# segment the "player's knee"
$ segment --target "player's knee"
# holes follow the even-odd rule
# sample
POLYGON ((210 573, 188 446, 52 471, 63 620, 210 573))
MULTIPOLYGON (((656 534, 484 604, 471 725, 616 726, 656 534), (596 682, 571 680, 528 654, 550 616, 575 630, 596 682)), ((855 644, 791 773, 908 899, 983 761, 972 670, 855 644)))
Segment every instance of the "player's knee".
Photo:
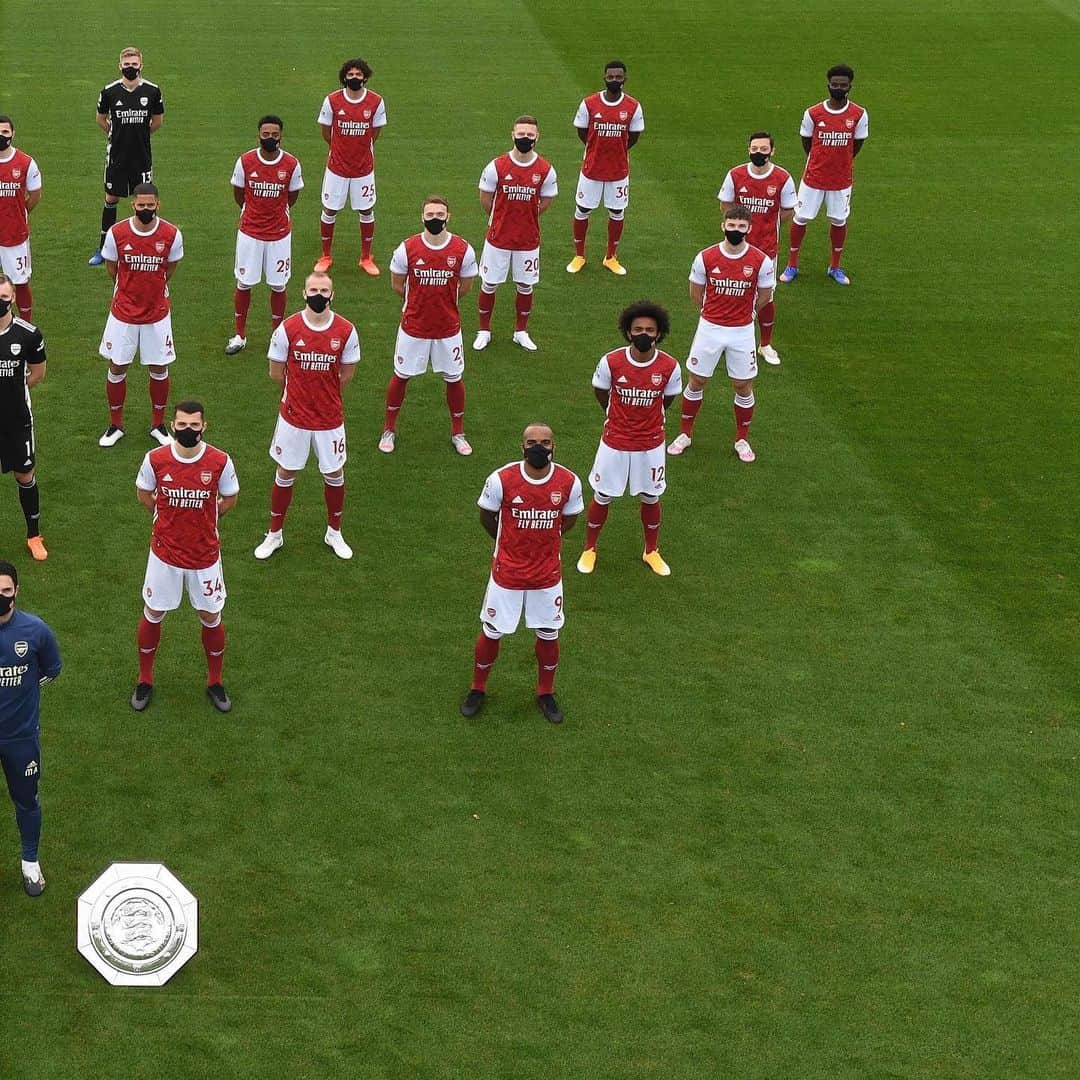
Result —
POLYGON ((336 471, 321 473, 325 484, 336 487, 344 485, 344 471, 343 468, 336 471))
POLYGON ((481 284, 481 291, 487 294, 491 295, 495 293, 497 288, 497 284, 484 281, 481 284))
POLYGON ((14 474, 18 487, 29 490, 35 486, 36 482, 34 471, 30 470, 29 472, 15 472, 14 474))
POLYGON ((270 285, 270 291, 274 293, 282 293, 286 292, 287 286, 283 284, 279 285, 270 285))
POLYGON ((124 382, 127 376, 127 370, 126 366, 119 366, 114 363, 110 363, 107 378, 109 382, 116 384, 124 382))
POLYGON ((150 365, 148 368, 150 378, 156 381, 162 381, 169 378, 169 374, 166 366, 162 365, 150 365))
POLYGON ((463 381, 463 376, 460 374, 447 374, 443 376, 445 384, 450 385, 463 381))
POLYGON ((843 227, 846 223, 846 219, 837 219, 830 217, 828 219, 831 225, 838 227, 843 227))
POLYGON ((236 288, 240 291, 251 291, 251 285, 243 282, 237 279, 237 283, 236 288))
POLYGON ((589 208, 584 207, 579 204, 575 208, 575 213, 574 215, 577 220, 587 220, 591 214, 592 210, 589 208))
POLYGON ((320 217, 322 222, 326 224, 334 224, 336 217, 338 211, 324 206, 322 209, 320 217))
POLYGON ((613 500, 613 496, 608 495, 601 492, 594 492, 594 498, 597 503, 604 506, 609 505, 613 500))
POLYGON ((609 219, 613 221, 621 221, 624 217, 624 210, 608 210, 609 219))
POLYGON ((292 470, 288 470, 278 465, 276 472, 275 481, 279 486, 286 487, 293 485, 296 472, 292 470))
POLYGON ((647 505, 655 505, 660 501, 659 496, 645 493, 639 495, 640 502, 647 505))
POLYGON ((692 373, 689 377, 688 384, 688 389, 699 397, 703 394, 705 388, 709 380, 697 374, 692 373))
POLYGON ((159 610, 150 608, 149 606, 144 606, 143 616, 149 622, 155 624, 161 623, 165 619, 166 612, 159 610))
POLYGON ((753 381, 739 381, 733 380, 733 388, 737 396, 746 397, 752 397, 753 393, 753 381))
POLYGON ((484 622, 482 625, 482 631, 485 637, 491 640, 500 640, 503 635, 501 631, 500 631, 490 623, 484 622))
POLYGON ((809 219, 802 219, 795 215, 792 220, 793 224, 799 226, 804 226, 808 224, 809 219))
POLYGON ((558 629, 548 628, 541 628, 535 630, 536 637, 541 640, 549 641, 553 641, 557 639, 559 635, 558 629))
POLYGON ((17 795, 13 794, 12 799, 14 805, 17 812, 26 813, 32 813, 40 809, 40 802, 36 782, 32 792, 26 791, 20 791, 17 795))
POLYGON ((515 283, 517 292, 521 295, 531 295, 533 292, 533 286, 530 284, 515 283))
POLYGON ((219 612, 211 612, 200 610, 198 614, 200 621, 205 628, 210 629, 216 628, 221 622, 221 616, 219 612))
POLYGON ((366 211, 358 211, 358 217, 360 222, 367 224, 373 223, 375 220, 375 214, 373 210, 368 210, 366 211))

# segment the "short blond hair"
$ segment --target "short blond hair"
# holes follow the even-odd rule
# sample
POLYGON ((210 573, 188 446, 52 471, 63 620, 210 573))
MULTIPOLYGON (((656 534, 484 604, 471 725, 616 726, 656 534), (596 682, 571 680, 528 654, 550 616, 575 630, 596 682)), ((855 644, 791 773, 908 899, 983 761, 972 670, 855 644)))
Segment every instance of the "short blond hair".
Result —
POLYGON ((133 46, 128 46, 123 49, 120 55, 121 60, 127 56, 137 56, 141 61, 142 57, 141 50, 133 46))

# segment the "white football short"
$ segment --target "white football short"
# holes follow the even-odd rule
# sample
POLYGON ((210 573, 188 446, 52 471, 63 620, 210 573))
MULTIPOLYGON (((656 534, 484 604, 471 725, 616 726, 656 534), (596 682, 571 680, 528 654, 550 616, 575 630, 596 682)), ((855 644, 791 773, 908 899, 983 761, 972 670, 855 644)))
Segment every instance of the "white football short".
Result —
POLYGON ((687 361, 687 372, 706 378, 711 378, 723 354, 728 376, 735 381, 749 381, 757 376, 757 365, 755 332, 753 323, 738 327, 717 325, 701 318, 698 324, 687 361))
POLYGON ((173 342, 170 314, 156 323, 144 324, 131 324, 122 322, 110 312, 99 348, 99 354, 119 366, 130 365, 137 351, 143 366, 170 365, 176 358, 173 342))
POLYGON ((662 495, 666 489, 665 469, 666 461, 664 443, 650 450, 634 451, 622 451, 613 449, 601 440, 589 476, 591 486, 595 492, 612 497, 622 496, 629 484, 630 495, 662 495))
POLYGON ((536 285, 540 278, 540 248, 522 251, 496 248, 485 240, 480 261, 480 278, 485 283, 494 285, 503 284, 509 275, 516 284, 536 285))
POLYGON ((850 186, 844 189, 827 191, 810 187, 800 181, 794 215, 795 222, 802 224, 815 219, 824 203, 827 218, 838 224, 846 223, 849 216, 852 190, 850 186))
POLYGON ((268 286, 284 287, 288 282, 291 274, 291 233, 282 239, 270 241, 259 240, 239 231, 237 235, 235 273, 236 279, 241 285, 252 286, 259 284, 264 275, 268 286))
POLYGON ((324 430, 309 430, 295 427, 279 415, 269 453, 271 458, 283 468, 289 471, 301 471, 306 465, 310 452, 314 450, 319 470, 323 475, 334 473, 343 468, 347 460, 345 427, 341 426, 324 430))
POLYGON ((492 626, 502 634, 513 634, 516 630, 524 609, 525 623, 528 629, 561 629, 564 624, 562 581, 547 589, 521 590, 502 588, 490 577, 480 616, 481 621, 492 626))
POLYGON ((160 611, 172 611, 180 607, 185 586, 191 606, 197 610, 217 613, 223 609, 227 595, 224 584, 220 557, 212 566, 200 570, 180 568, 165 562, 150 551, 142 593, 144 603, 150 609, 160 611))
POLYGON ((442 375, 447 382, 456 382, 462 378, 464 370, 464 352, 461 332, 447 338, 435 339, 414 338, 399 327, 395 347, 394 370, 397 375, 405 379, 425 373, 429 369, 442 375))
POLYGON ((15 285, 24 284, 30 279, 32 271, 29 239, 20 244, 8 247, 0 246, 0 272, 4 273, 15 285))
POLYGON ((580 172, 578 181, 576 197, 577 204, 586 209, 594 210, 602 203, 607 210, 624 211, 628 205, 629 197, 629 177, 614 181, 591 180, 580 172))
POLYGON ((348 178, 339 176, 327 168, 324 173, 321 195, 322 206, 329 210, 339 211, 345 207, 347 197, 353 210, 365 212, 375 206, 376 198, 375 176, 373 172, 358 178, 348 178))

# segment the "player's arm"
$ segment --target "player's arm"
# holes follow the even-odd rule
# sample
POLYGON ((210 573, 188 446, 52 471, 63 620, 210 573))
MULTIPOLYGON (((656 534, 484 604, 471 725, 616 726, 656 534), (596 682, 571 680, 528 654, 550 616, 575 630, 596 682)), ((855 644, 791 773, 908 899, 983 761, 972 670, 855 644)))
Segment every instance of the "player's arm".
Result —
POLYGON ((852 153, 853 157, 858 156, 866 140, 864 139, 853 139, 853 148, 852 153))
POLYGON ((218 514, 219 518, 224 516, 234 508, 238 499, 238 494, 224 496, 219 496, 218 503, 218 514))
POLYGON ((271 359, 269 362, 269 377, 274 382, 283 390, 285 385, 286 363, 283 361, 279 361, 271 359))
POLYGON ((47 625, 43 624, 43 629, 37 652, 37 659, 40 675, 39 684, 43 685, 56 679, 62 671, 62 661, 55 635, 47 625))
POLYGON ((28 389, 32 389, 41 383, 45 379, 47 364, 43 338, 38 333, 38 344, 34 351, 34 356, 27 359, 27 372, 26 385, 28 389))
POLYGON ((101 250, 104 263, 111 279, 115 282, 117 278, 119 255, 112 229, 110 229, 106 234, 104 243, 101 250))
POLYGON ((244 205, 245 187, 244 185, 237 185, 234 180, 232 185, 232 189, 235 203, 242 209, 244 205))
POLYGON ((697 310, 701 310, 704 303, 707 279, 703 256, 700 252, 694 259, 689 277, 689 292, 691 300, 697 310))
POLYGON ((584 100, 582 100, 578 107, 574 120, 574 126, 581 143, 587 145, 589 126, 589 114, 584 100))
POLYGON ((550 168, 545 178, 540 190, 538 203, 539 207, 539 213, 542 214, 547 210, 558 193, 557 178, 554 168, 550 168))
POLYGON ((340 365, 339 378, 339 385, 342 390, 354 379, 358 365, 355 363, 343 363, 340 365))
POLYGON ((606 412, 608 407, 610 395, 610 391, 606 389, 602 389, 594 386, 594 394, 602 409, 606 412))
POLYGON ((295 190, 290 190, 288 194, 288 203, 289 207, 294 206, 300 195, 300 188, 295 190))
POLYGON ((561 533, 564 535, 570 531, 580 516, 579 512, 574 514, 564 514, 561 519, 562 525, 561 533))
POLYGON ((473 273, 467 276, 463 275, 459 277, 458 290, 458 299, 459 301, 470 292, 478 276, 478 270, 475 265, 475 256, 473 256, 473 273))
POLYGON ((606 414, 609 405, 611 382, 611 374, 606 355, 599 362, 592 378, 592 385, 596 399, 606 414))
POLYGON ((164 104, 163 97, 159 88, 156 100, 152 106, 152 110, 150 118, 149 129, 151 136, 160 129, 164 120, 164 104))
POLYGON ((538 201, 538 209, 540 214, 543 214, 553 202, 553 197, 540 197, 538 201))
POLYGON ((155 492, 146 490, 141 487, 137 486, 137 496, 140 503, 152 514, 155 508, 155 492))
POLYGON ((115 282, 117 278, 118 268, 118 262, 106 259, 104 262, 108 273, 111 279, 115 282))
POLYGON ((289 183, 288 202, 289 207, 293 206, 297 200, 304 185, 300 163, 297 161, 291 175, 289 183))
POLYGON ((390 278, 392 289, 399 295, 404 297, 405 293, 405 286, 407 279, 407 274, 400 274, 391 272, 390 278))
POLYGON ((236 504, 239 492, 239 486, 234 464, 231 457, 227 457, 226 463, 218 479, 218 498, 217 505, 219 518, 230 512, 236 504))
POLYGON ((578 518, 585 509, 584 505, 580 478, 575 477, 574 483, 568 498, 565 503, 561 521, 561 533, 564 535, 572 529, 578 518))
POLYGON ((482 208, 485 214, 489 216, 491 215, 494 199, 494 191, 487 191, 480 187, 479 192, 479 197, 482 208))
POLYGON ((499 515, 498 511, 489 510, 482 507, 480 509, 480 518, 482 526, 492 539, 497 539, 498 531, 498 523, 499 515))
POLYGON ((163 114, 155 114, 150 117, 149 130, 151 135, 157 132, 162 126, 164 118, 163 114))
POLYGON ((864 110, 857 123, 853 135, 853 157, 858 155, 869 134, 868 115, 864 110))
POLYGON ((694 307, 699 311, 702 307, 704 302, 705 292, 705 286, 691 281, 689 285, 689 294, 694 307))
POLYGON ((758 286, 755 304, 755 313, 759 313, 771 300, 773 295, 773 286, 763 287, 758 286))
POLYGON ((642 132, 638 131, 628 131, 628 142, 627 146, 628 150, 634 147, 638 141, 642 132))
POLYGON ((635 146, 644 130, 645 126, 642 107, 639 102, 631 119, 628 131, 628 140, 627 149, 629 150, 635 146))
POLYGON ((330 147, 332 135, 332 125, 320 123, 320 127, 323 139, 329 147, 330 147))
POLYGON ((28 216, 40 202, 42 191, 42 182, 39 168, 36 163, 32 161, 26 178, 25 207, 28 216))
POLYGON ((97 105, 96 118, 96 124, 108 137, 111 127, 109 109, 103 91, 99 98, 97 105))
POLYGON ((663 406, 666 413, 673 401, 680 398, 683 390, 681 369, 677 363, 664 390, 663 406))

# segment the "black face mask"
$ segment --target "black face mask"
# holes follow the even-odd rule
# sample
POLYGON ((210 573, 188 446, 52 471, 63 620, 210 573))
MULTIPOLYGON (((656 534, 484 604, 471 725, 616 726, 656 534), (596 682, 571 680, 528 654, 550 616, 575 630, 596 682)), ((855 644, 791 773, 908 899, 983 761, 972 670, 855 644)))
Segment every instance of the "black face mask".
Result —
POLYGON ((517 150, 522 153, 527 153, 533 150, 536 140, 528 137, 518 137, 513 140, 517 150))
POLYGON ((125 66, 121 69, 123 77, 129 81, 133 81, 139 77, 140 72, 140 68, 132 66, 125 66))
POLYGON ((648 354, 653 348, 657 339, 651 335, 646 333, 640 333, 632 336, 630 340, 634 348, 639 352, 643 354, 648 354))
POLYGON ((424 218, 423 223, 424 229, 433 235, 438 235, 443 231, 447 224, 444 219, 434 218, 430 219, 424 218))
POLYGON ((272 155, 276 154, 280 145, 280 140, 275 138, 260 138, 260 146, 265 153, 272 155))
POLYGON ((9 613, 14 605, 15 596, 0 595, 0 617, 5 616, 9 613))
POLYGON ((136 217, 143 225, 149 225, 154 219, 156 215, 156 210, 148 209, 139 209, 134 211, 136 217))
POLYGON ((841 89, 830 86, 828 89, 831 97, 836 100, 841 101, 847 98, 849 91, 848 89, 841 89))
POLYGON ((345 80, 345 86, 351 91, 356 92, 361 90, 365 84, 363 79, 357 78, 349 78, 345 80))
POLYGON ((551 461, 553 454, 553 448, 549 448, 539 444, 534 444, 524 449, 524 458, 527 463, 534 468, 539 469, 546 467, 551 461))
POLYGON ((12 136, 0 135, 0 151, 4 151, 8 149, 12 141, 12 136))
POLYGON ((623 92, 623 82, 609 81, 605 81, 605 87, 609 94, 616 96, 623 92))
POLYGON ((180 446, 189 449, 194 448, 198 444, 202 437, 202 431, 190 428, 174 429, 174 435, 175 439, 180 446))
POLYGON ((757 167, 762 167, 769 161, 769 154, 758 152, 751 152, 749 155, 750 162, 757 167))
POLYGON ((314 313, 322 313, 328 308, 331 302, 330 298, 320 294, 305 296, 305 303, 314 313))
POLYGON ((6 316, 12 307, 12 301, 8 300, 0 300, 0 318, 6 316))
POLYGON ((746 239, 748 233, 736 230, 725 229, 724 233, 726 240, 734 247, 740 247, 746 239))

